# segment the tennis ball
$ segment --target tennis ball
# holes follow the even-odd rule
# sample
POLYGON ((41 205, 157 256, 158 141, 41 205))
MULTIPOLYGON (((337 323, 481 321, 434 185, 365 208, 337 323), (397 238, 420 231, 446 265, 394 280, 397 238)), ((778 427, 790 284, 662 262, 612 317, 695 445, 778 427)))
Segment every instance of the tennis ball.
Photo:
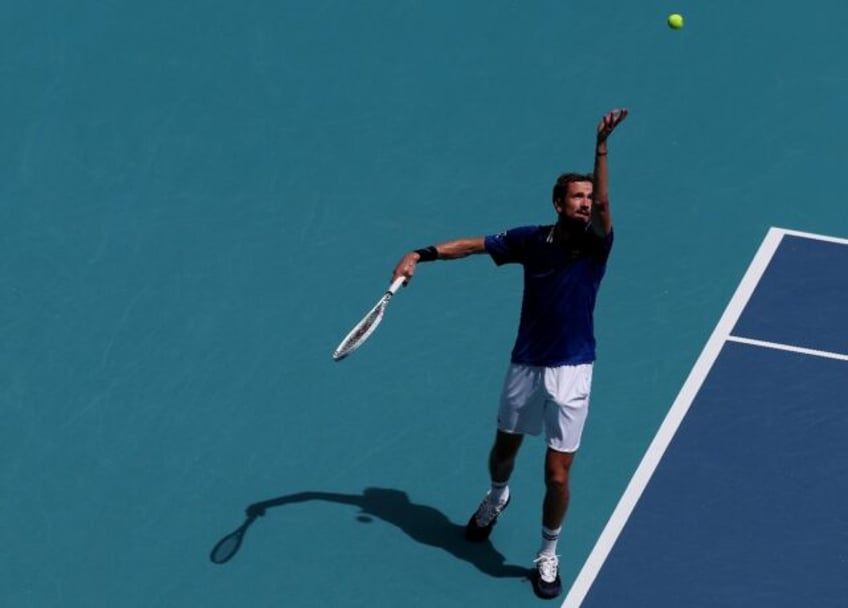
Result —
POLYGON ((667 19, 668 26, 673 29, 679 29, 683 28, 684 24, 684 20, 682 15, 678 14, 670 14, 667 19))

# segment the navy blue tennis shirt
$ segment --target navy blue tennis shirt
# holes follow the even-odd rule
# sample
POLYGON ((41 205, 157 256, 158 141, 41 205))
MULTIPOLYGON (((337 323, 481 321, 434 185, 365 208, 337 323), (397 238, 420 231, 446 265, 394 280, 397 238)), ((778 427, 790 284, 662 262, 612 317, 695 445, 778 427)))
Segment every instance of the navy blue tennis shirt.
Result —
POLYGON ((519 226, 502 233, 485 237, 486 250, 498 266, 510 263, 522 264, 524 271, 524 287, 519 328, 511 358, 512 363, 551 367, 589 363, 596 359, 593 314, 597 295, 613 242, 613 233, 601 237, 589 230, 564 243, 554 242, 554 226, 519 226))

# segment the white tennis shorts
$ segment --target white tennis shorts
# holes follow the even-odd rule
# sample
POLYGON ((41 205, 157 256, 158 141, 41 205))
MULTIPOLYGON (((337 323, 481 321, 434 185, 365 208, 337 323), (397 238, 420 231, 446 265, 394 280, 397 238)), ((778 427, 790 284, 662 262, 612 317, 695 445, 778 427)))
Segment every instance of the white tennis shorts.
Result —
POLYGON ((545 430, 548 446, 553 450, 570 453, 577 452, 588 412, 592 378, 593 364, 567 365, 555 367, 542 367, 511 363, 507 371, 502 392, 498 416, 498 429, 506 433, 538 435, 545 430))

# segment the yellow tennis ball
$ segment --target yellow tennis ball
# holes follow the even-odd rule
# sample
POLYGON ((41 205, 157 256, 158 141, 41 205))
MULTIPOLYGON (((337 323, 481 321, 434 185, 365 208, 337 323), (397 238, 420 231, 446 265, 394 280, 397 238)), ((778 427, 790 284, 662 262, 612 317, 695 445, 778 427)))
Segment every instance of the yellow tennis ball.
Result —
POLYGON ((679 29, 683 28, 684 24, 684 20, 682 15, 678 14, 670 14, 667 19, 668 26, 673 29, 679 29))

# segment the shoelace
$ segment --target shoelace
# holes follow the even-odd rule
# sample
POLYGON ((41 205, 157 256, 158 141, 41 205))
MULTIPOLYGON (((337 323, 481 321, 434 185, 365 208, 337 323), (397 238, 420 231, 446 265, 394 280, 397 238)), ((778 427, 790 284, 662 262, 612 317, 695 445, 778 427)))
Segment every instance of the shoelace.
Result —
POLYGON ((544 582, 553 582, 556 578, 558 570, 558 555, 539 555, 533 562, 537 564, 540 577, 544 582))
POLYGON ((479 507, 476 514, 477 523, 482 527, 486 526, 496 517, 497 517, 503 508, 502 504, 495 505, 488 495, 483 501, 479 507))

